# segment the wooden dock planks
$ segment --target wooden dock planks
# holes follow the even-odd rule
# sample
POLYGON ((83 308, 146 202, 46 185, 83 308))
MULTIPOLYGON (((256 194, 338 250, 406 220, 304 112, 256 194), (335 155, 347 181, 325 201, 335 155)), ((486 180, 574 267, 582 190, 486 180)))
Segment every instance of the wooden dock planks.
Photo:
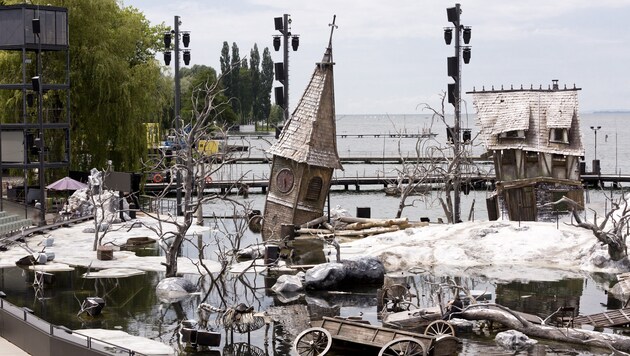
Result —
POLYGON ((573 322, 578 325, 582 324, 586 324, 591 325, 595 327, 606 327, 619 326, 627 324, 630 324, 630 308, 622 308, 624 309, 611 310, 604 312, 595 314, 579 316, 574 318, 573 322))

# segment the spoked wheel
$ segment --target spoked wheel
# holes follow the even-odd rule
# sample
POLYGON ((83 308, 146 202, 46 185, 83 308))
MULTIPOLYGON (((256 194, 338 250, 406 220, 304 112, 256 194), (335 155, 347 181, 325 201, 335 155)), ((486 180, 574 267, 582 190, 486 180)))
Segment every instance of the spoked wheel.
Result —
POLYGON ((408 289, 404 286, 399 284, 395 284, 388 287, 383 290, 381 305, 385 311, 394 312, 398 312, 406 310, 409 310, 411 304, 406 302, 405 298, 408 296, 408 289))
POLYGON ((319 327, 315 327, 303 331, 295 338, 294 348, 300 356, 323 356, 328 352, 332 344, 332 335, 326 330, 319 327))
POLYGON ((425 356, 427 355, 424 344, 420 343, 418 340, 411 338, 400 338, 389 342, 382 347, 378 355, 379 356, 425 356))
POLYGON ((449 323, 445 321, 441 320, 435 320, 428 325, 424 331, 424 335, 438 337, 444 335, 455 336, 455 330, 453 326, 449 323))

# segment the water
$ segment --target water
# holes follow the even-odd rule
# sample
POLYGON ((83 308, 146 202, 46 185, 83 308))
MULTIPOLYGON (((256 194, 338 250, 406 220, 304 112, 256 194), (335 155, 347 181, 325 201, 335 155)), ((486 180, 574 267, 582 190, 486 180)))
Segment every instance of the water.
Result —
MULTIPOLYGON (((28 307, 38 316, 54 324, 67 326, 72 329, 85 328, 117 329, 177 346, 176 328, 179 320, 197 318, 196 308, 202 300, 211 304, 218 303, 216 293, 204 293, 174 304, 160 303, 153 290, 161 275, 156 273, 127 278, 87 280, 80 277, 84 270, 56 273, 54 285, 38 290, 32 287, 32 273, 16 268, 0 269, 0 290, 7 292, 7 300, 15 304, 28 307), (106 307, 100 317, 76 316, 80 303, 86 296, 100 296, 106 300, 106 307)), ((612 276, 597 275, 556 281, 539 281, 500 283, 480 278, 455 277, 458 284, 473 289, 489 291, 493 300, 514 309, 545 317, 561 306, 577 306, 579 313, 588 314, 606 310, 602 305, 618 306, 620 302, 611 299, 603 290, 611 280, 612 276)), ((334 315, 351 316, 361 315, 373 323, 378 323, 376 290, 372 287, 352 290, 348 293, 308 293, 306 297, 300 297, 296 303, 318 304, 318 311, 334 315)), ((246 288, 234 279, 226 282, 227 296, 230 303, 243 302, 253 306, 258 310, 266 310, 270 307, 284 304, 264 288, 273 284, 273 280, 267 280, 262 276, 249 275, 247 281, 250 286, 246 288)), ((263 352, 253 354, 288 355, 292 338, 281 326, 276 324, 271 330, 268 345, 264 343, 264 328, 254 332, 250 335, 253 347, 263 352)), ((497 347, 487 333, 477 332, 460 335, 463 340, 460 355, 492 354, 496 355, 509 354, 497 347)), ((436 305, 436 283, 445 283, 447 279, 422 273, 411 276, 410 291, 420 296, 421 306, 436 305)), ((568 345, 542 343, 535 354, 565 355, 588 354, 602 352, 568 345)), ((247 335, 235 334, 234 343, 247 343, 247 335)), ((228 335, 223 333, 223 349, 228 335)), ((180 347, 181 354, 195 354, 186 352, 180 347)), ((348 353, 344 351, 333 355, 343 355, 348 353)), ((225 350, 223 355, 233 355, 225 350)), ((450 298, 446 290, 445 298, 450 298)))
MULTIPOLYGON (((6 293, 8 302, 34 309, 35 314, 53 323, 71 328, 98 328, 117 329, 174 345, 182 355, 191 354, 178 345, 175 331, 180 320, 197 317, 196 308, 201 301, 220 306, 220 298, 207 280, 200 283, 202 291, 199 295, 175 304, 161 303, 155 294, 155 285, 163 276, 158 273, 126 278, 89 280, 81 278, 83 268, 72 272, 55 273, 55 284, 39 290, 32 286, 32 273, 16 268, 0 269, 0 289, 6 293), (81 301, 88 296, 102 296, 108 303, 101 317, 76 316, 81 301)), ((475 289, 489 290, 495 301, 515 309, 545 317, 560 306, 575 305, 581 314, 593 314, 621 304, 605 292, 616 279, 614 275, 584 274, 583 277, 554 281, 498 281, 457 275, 459 283, 475 289)), ((582 114, 582 127, 587 163, 594 157, 594 133, 589 126, 602 126, 598 131, 597 156, 601 161, 602 173, 630 172, 630 162, 618 157, 628 157, 630 148, 622 143, 621 137, 628 137, 630 125, 625 124, 630 114, 582 114)), ((338 134, 378 134, 402 132, 418 133, 427 127, 437 134, 438 143, 445 138, 445 126, 441 123, 432 123, 427 115, 359 116, 351 115, 338 117, 338 134)), ((309 293, 291 303, 306 304, 315 302, 332 313, 343 316, 362 315, 373 323, 378 323, 376 286, 342 293, 309 293)), ((246 274, 239 279, 232 275, 224 286, 228 305, 244 302, 258 310, 284 305, 281 300, 267 289, 275 281, 262 275, 246 274)), ((332 190, 330 201, 331 208, 338 206, 354 215, 358 207, 370 207, 372 218, 390 218, 395 216, 399 201, 396 197, 386 197, 381 188, 373 187, 355 191, 332 190)), ((393 139, 366 137, 360 138, 338 138, 340 156, 362 155, 398 156, 398 148, 402 152, 414 151, 417 139, 393 139)), ((227 334, 223 335, 222 354, 289 355, 293 336, 277 323, 271 330, 269 343, 265 344, 264 328, 251 334, 253 352, 236 353, 225 347, 227 334)), ((460 355, 500 355, 509 354, 495 345, 492 333, 463 334, 460 355)), ((444 215, 437 201, 440 193, 434 191, 427 195, 412 197, 414 205, 405 209, 403 215, 415 221, 427 216, 433 222, 444 215)), ((472 191, 462 199, 462 217, 486 220, 485 200, 492 191, 472 191)), ((607 350, 591 349, 541 341, 531 353, 556 355, 607 354, 607 350)), ((431 284, 451 276, 433 276, 423 271, 412 277, 424 307, 436 303, 431 284)), ((268 177, 269 165, 238 164, 228 167, 222 173, 225 177, 250 176, 255 178, 268 177)), ((334 172, 339 176, 365 175, 374 173, 390 174, 396 165, 346 164, 344 172, 334 172)), ((204 214, 231 215, 233 211, 231 206, 219 201, 204 206, 204 214)), ((248 198, 232 197, 253 209, 264 210, 264 194, 250 194, 248 198)), ((606 208, 603 192, 589 190, 589 207, 601 211, 606 208)), ((268 142, 254 138, 245 142, 253 145, 252 154, 258 154, 268 142)), ((246 230, 242 246, 259 241, 261 236, 246 230)), ((154 246, 137 251, 146 256, 160 253, 154 246)), ((234 343, 241 346, 248 341, 246 335, 235 334, 234 343)), ((472 128, 474 137, 476 133, 473 118, 463 120, 463 126, 472 128)), ((472 145, 472 155, 479 155, 485 151, 481 146, 472 145)), ((188 244, 183 254, 196 256, 196 249, 188 244)), ((224 221, 232 232, 242 229, 229 221, 224 221)), ((216 259, 213 253, 206 253, 207 257, 216 259)))

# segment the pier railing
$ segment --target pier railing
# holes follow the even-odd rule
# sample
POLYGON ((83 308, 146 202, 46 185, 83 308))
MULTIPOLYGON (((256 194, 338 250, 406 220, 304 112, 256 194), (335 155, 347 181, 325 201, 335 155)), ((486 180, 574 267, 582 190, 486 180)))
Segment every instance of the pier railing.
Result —
POLYGON ((55 356, 59 355, 70 356, 115 355, 145 355, 139 352, 106 342, 71 330, 65 327, 51 324, 32 314, 33 311, 25 307, 20 308, 0 297, 0 336, 31 355, 36 356, 55 356))

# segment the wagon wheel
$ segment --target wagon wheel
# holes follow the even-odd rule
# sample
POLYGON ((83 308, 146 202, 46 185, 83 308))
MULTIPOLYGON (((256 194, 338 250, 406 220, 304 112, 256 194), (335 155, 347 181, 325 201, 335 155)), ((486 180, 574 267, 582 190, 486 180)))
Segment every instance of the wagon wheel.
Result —
POLYGON ((332 336, 327 330, 320 327, 315 327, 303 331, 295 338, 294 347, 300 356, 321 356, 326 354, 332 346, 332 336))
POLYGON ((403 338, 399 338, 391 341, 384 345, 380 350, 378 356, 425 356, 427 355, 424 344, 415 339, 414 338, 403 338))
POLYGON ((408 295, 408 289, 404 286, 400 284, 393 284, 383 290, 381 304, 385 311, 397 312, 405 310, 409 310, 411 303, 408 303, 405 299, 408 295))
POLYGON ((445 321, 441 320, 435 320, 428 325, 424 331, 424 335, 431 336, 440 337, 438 336, 446 335, 455 336, 455 330, 453 326, 449 323, 445 321))

